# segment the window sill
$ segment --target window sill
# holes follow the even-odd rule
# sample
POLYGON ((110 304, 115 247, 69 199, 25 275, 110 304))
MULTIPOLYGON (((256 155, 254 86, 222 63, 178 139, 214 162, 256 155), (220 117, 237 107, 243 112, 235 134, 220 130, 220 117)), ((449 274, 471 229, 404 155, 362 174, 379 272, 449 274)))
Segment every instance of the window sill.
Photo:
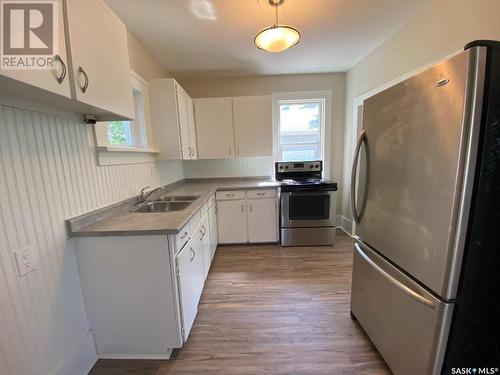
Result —
POLYGON ((150 163, 155 162, 155 154, 159 153, 159 151, 155 149, 122 146, 110 145, 96 146, 98 166, 120 165, 150 163))
POLYGON ((133 147, 129 146, 109 145, 105 146, 97 146, 97 151, 100 152, 109 152, 130 153, 142 153, 155 154, 159 153, 159 150, 146 148, 133 147))

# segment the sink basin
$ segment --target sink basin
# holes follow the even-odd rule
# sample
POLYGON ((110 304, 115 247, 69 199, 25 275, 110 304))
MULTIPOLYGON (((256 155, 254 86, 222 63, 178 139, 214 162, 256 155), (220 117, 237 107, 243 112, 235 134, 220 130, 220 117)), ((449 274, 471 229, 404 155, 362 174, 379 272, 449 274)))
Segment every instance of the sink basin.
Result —
POLYGON ((199 198, 199 196, 195 195, 188 195, 186 196, 167 196, 161 197, 156 201, 173 202, 181 201, 186 202, 192 202, 199 198))
POLYGON ((193 202, 185 201, 172 201, 168 202, 162 201, 153 201, 155 202, 150 202, 140 205, 130 212, 143 213, 153 213, 166 212, 179 211, 183 210, 193 202))

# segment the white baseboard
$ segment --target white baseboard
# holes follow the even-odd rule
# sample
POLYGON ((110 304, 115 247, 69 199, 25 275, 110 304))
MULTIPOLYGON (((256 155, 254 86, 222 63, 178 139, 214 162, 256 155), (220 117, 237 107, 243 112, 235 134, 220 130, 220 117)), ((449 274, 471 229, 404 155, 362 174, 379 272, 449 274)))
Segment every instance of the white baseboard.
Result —
POLYGON ((353 221, 350 219, 346 217, 341 215, 337 215, 337 227, 343 230, 347 235, 352 236, 353 225, 353 221))
POLYGON ((169 349, 168 353, 162 354, 144 354, 146 355, 136 354, 131 355, 129 354, 100 354, 98 355, 99 359, 124 359, 153 360, 166 360, 170 359, 173 349, 169 349))
POLYGON ((93 334, 90 330, 83 336, 50 373, 52 375, 87 375, 98 360, 93 334))

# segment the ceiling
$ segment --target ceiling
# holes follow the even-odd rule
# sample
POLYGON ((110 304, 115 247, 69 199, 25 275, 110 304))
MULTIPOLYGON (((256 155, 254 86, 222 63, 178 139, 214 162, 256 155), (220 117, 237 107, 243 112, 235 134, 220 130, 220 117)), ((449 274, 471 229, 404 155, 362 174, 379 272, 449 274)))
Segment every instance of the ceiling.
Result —
POLYGON ((276 54, 258 50, 252 41, 258 31, 274 23, 274 9, 264 0, 104 0, 151 50, 174 76, 181 78, 192 77, 312 73, 346 71, 406 23, 428 1, 418 0, 287 0, 280 8, 280 23, 292 25, 300 30, 302 38, 298 45, 284 52, 276 54))

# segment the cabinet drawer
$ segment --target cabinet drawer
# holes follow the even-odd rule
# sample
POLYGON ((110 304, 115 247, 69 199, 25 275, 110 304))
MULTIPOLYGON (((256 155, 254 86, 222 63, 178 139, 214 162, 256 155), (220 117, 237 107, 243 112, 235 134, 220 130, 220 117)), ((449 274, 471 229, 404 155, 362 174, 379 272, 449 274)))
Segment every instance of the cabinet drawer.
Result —
POLYGON ((177 251, 181 250, 183 246, 187 243, 190 237, 190 226, 188 222, 181 230, 176 236, 175 238, 177 251))
POLYGON ((189 222, 189 227, 190 235, 193 235, 199 224, 201 219, 201 211, 204 209, 202 208, 196 212, 189 222))
POLYGON ((216 194, 216 199, 219 200, 238 200, 245 199, 245 193, 246 192, 237 190, 238 191, 218 191, 216 194))
POLYGON ((271 198, 275 198, 276 196, 276 190, 274 189, 267 189, 265 190, 249 190, 246 192, 248 200, 249 199, 254 199, 271 198))

